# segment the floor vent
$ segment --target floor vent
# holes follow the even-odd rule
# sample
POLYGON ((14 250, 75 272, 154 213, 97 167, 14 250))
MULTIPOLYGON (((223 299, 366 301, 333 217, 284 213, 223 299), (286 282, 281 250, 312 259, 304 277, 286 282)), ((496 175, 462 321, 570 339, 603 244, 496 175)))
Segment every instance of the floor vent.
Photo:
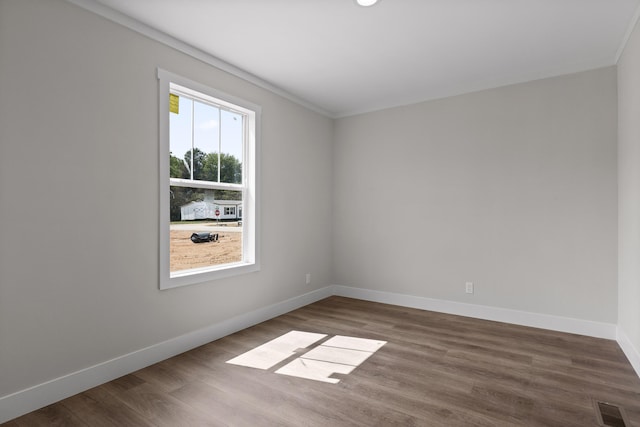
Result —
POLYGON ((626 424, 626 417, 622 408, 616 405, 607 402, 595 401, 596 412, 598 417, 598 420, 601 426, 612 427, 625 427, 629 424, 626 424))

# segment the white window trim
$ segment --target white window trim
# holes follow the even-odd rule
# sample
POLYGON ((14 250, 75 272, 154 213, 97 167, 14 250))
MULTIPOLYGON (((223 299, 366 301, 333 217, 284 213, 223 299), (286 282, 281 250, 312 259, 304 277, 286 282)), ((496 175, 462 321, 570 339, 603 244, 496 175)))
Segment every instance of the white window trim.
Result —
MULTIPOLYGON (((210 281, 227 277, 254 272, 260 270, 260 204, 259 200, 260 188, 260 163, 260 125, 261 107, 234 96, 225 93, 159 68, 157 74, 159 81, 159 179, 160 186, 159 204, 159 286, 161 290, 210 281), (171 82, 220 100, 220 104, 235 110, 239 107, 248 113, 248 139, 254 143, 246 143, 243 167, 243 180, 245 184, 245 190, 243 194, 243 258, 241 262, 219 266, 196 269, 170 274, 170 215, 169 211, 170 179, 169 155, 170 147, 169 110, 168 112, 170 87, 171 82)), ((225 187, 225 183, 218 183, 219 187, 225 187)))

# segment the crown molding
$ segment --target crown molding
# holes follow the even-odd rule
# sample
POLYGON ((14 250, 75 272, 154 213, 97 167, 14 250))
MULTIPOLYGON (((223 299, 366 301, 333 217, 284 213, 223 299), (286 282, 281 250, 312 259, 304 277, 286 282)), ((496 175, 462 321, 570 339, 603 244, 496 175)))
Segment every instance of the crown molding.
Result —
POLYGON ((290 93, 279 87, 247 71, 233 65, 178 39, 111 8, 104 5, 95 0, 66 0, 67 2, 84 9, 151 39, 181 52, 214 67, 244 80, 315 112, 329 118, 335 118, 334 114, 290 93))

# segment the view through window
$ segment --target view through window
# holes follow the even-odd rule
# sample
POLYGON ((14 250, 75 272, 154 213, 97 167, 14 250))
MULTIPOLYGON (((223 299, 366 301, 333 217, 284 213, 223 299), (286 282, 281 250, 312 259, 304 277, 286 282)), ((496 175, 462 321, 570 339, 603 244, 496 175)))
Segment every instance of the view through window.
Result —
POLYGON ((242 220, 236 213, 236 208, 242 206, 242 170, 245 127, 245 115, 227 110, 218 105, 194 98, 174 87, 171 92, 170 103, 170 176, 171 180, 170 217, 170 272, 242 262, 242 220), (195 239, 190 239, 194 233, 208 233, 212 238, 195 239), (233 184, 227 189, 216 189, 218 183, 233 184), (192 187, 193 181, 201 181, 199 187, 192 187))

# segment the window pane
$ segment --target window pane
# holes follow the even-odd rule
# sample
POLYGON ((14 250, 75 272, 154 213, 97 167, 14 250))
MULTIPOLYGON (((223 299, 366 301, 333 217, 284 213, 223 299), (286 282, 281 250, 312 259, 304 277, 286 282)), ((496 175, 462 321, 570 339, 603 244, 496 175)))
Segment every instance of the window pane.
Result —
POLYGON ((175 178, 179 178, 190 179, 192 139, 192 107, 193 101, 180 95, 179 100, 179 107, 178 112, 170 112, 170 177, 175 178))
POLYGON ((242 183, 243 142, 244 130, 243 118, 242 114, 221 110, 221 182, 230 183, 242 183))
POLYGON ((242 211, 242 191, 198 189, 200 188, 171 186, 170 205, 170 273, 191 269, 223 265, 242 261, 242 251, 243 231, 241 215, 242 211))
POLYGON ((193 179, 206 181, 219 182, 218 175, 219 128, 220 117, 219 116, 220 110, 213 106, 196 101, 194 101, 194 147, 193 154, 194 174, 193 179))

